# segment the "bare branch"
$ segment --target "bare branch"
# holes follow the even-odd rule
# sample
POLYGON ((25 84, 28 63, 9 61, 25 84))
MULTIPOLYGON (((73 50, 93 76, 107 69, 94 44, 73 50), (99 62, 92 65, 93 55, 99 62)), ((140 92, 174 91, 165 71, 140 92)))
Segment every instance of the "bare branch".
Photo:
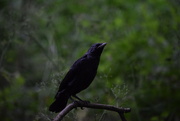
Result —
POLYGON ((54 119, 53 121, 61 121, 65 115, 69 112, 74 108, 81 107, 81 108, 83 107, 97 109, 103 109, 117 112, 119 114, 122 121, 126 121, 125 116, 124 118, 124 113, 127 113, 131 111, 131 109, 129 108, 116 107, 111 105, 100 104, 96 103, 85 103, 81 101, 76 101, 72 103, 67 106, 66 107, 66 108, 61 111, 54 119))

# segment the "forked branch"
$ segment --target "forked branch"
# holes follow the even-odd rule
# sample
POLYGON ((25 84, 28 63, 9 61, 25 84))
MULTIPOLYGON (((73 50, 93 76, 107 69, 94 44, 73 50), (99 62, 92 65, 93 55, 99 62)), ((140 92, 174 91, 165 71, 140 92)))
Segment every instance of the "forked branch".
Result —
POLYGON ((111 105, 100 104, 96 103, 85 103, 81 101, 76 101, 72 103, 67 106, 66 107, 66 108, 61 111, 54 119, 53 121, 61 121, 65 115, 69 112, 74 108, 81 107, 81 108, 83 107, 97 109, 103 109, 117 112, 119 115, 122 121, 126 121, 124 114, 125 113, 127 113, 131 111, 131 109, 129 108, 116 107, 111 105))

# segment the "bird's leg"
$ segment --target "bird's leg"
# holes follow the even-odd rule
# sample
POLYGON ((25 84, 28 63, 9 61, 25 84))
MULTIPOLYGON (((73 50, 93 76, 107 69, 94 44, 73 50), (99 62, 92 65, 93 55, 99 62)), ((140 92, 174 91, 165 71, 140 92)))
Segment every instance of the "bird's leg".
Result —
POLYGON ((73 102, 78 102, 74 99, 72 98, 74 97, 80 101, 84 102, 83 101, 83 99, 82 101, 79 97, 75 96, 77 97, 74 96, 70 97, 70 100, 73 102))
POLYGON ((70 99, 72 102, 76 102, 75 101, 71 96, 70 99))
POLYGON ((84 101, 77 96, 75 95, 72 96, 74 97, 80 101, 82 101, 82 102, 84 101))
MULTIPOLYGON (((70 100, 74 103, 79 103, 75 100, 74 100, 70 95, 70 100)), ((78 107, 74 108, 77 109, 77 108, 78 107)), ((81 109, 82 109, 82 108, 81 107, 81 109)))
POLYGON ((77 96, 75 95, 71 95, 80 101, 86 103, 86 104, 91 103, 89 101, 85 101, 81 99, 77 96))
MULTIPOLYGON (((71 95, 74 97, 85 104, 91 103, 89 101, 85 101, 81 99, 77 96, 75 95, 71 95)), ((80 108, 83 110, 83 107, 80 108)), ((79 103, 77 101, 74 102, 79 103)))
MULTIPOLYGON (((73 102, 78 104, 79 102, 75 100, 71 97, 70 98, 73 102)), ((80 98, 75 95, 74 97, 74 95, 72 96, 81 101, 82 101, 80 98)), ((80 108, 83 110, 83 107, 80 108)), ((76 107, 76 109, 77 109, 77 108, 76 107)))

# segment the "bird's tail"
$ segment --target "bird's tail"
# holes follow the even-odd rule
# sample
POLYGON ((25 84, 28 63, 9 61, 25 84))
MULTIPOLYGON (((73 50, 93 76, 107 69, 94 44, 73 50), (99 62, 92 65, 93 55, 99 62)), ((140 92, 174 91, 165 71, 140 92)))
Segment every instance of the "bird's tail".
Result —
POLYGON ((63 93, 59 93, 61 94, 57 94, 59 95, 57 96, 55 101, 50 105, 49 110, 50 111, 55 112, 56 113, 61 111, 66 107, 68 100, 70 96, 63 93))

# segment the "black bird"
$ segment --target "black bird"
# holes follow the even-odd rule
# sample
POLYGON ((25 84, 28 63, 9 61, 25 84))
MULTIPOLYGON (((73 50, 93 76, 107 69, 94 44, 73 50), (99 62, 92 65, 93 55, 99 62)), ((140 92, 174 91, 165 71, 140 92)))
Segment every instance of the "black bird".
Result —
POLYGON ((99 64, 101 54, 106 44, 107 43, 97 43, 93 45, 92 45, 88 51, 87 50, 86 54, 76 61, 75 62, 71 67, 70 69, 62 81, 59 87, 59 89, 56 95, 55 96, 55 101, 50 105, 49 110, 53 112, 59 112, 65 108, 67 104, 68 99, 72 96, 82 101, 79 97, 76 96, 76 94, 85 89, 90 85, 96 75, 98 66, 99 64))

